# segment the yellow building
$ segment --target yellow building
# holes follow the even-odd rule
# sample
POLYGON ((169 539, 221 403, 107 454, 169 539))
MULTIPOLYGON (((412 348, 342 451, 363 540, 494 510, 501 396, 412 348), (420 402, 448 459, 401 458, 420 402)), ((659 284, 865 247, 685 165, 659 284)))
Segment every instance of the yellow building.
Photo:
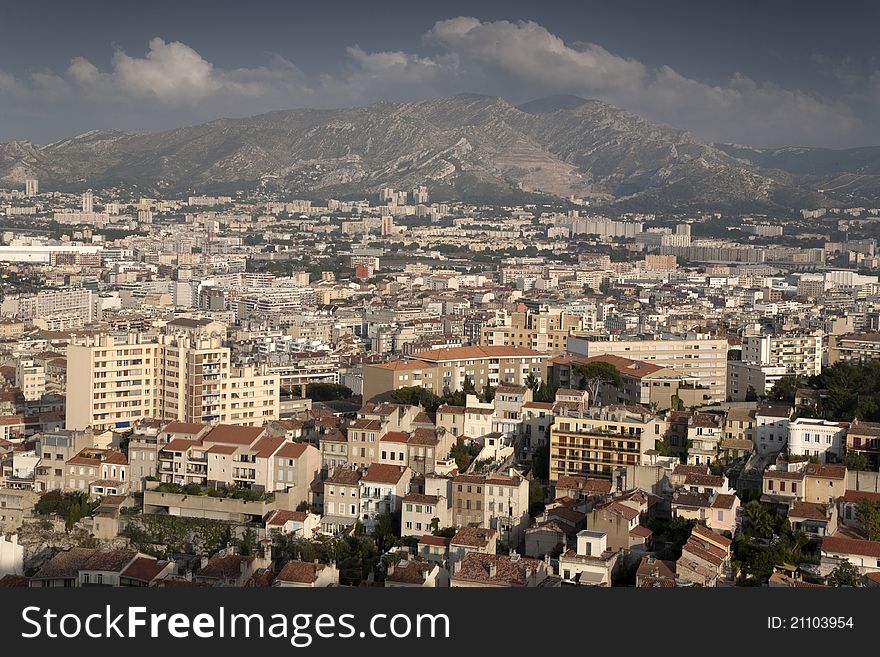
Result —
POLYGON ((555 483, 562 475, 611 478, 616 468, 644 464, 648 450, 654 450, 657 441, 662 439, 665 429, 664 421, 643 408, 628 406, 612 406, 590 409, 572 406, 556 414, 550 432, 550 480, 555 483))

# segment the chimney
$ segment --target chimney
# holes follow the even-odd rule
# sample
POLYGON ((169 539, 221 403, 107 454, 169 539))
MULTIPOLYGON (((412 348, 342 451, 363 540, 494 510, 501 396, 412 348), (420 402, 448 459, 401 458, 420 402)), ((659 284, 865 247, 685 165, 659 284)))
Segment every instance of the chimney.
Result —
POLYGON ((497 572, 497 566, 494 560, 488 564, 488 572, 489 576, 493 578, 496 576, 497 572))

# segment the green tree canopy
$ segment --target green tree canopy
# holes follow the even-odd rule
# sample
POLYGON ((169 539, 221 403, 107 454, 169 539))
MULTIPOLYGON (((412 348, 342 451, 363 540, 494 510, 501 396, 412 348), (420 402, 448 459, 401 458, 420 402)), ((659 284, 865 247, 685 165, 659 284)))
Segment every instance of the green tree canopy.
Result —
POLYGON ((590 395, 590 403, 596 403, 602 386, 608 384, 618 388, 622 386, 623 381, 619 372, 612 364, 601 361, 590 361, 592 362, 576 365, 573 369, 573 379, 577 379, 577 387, 588 391, 590 395))

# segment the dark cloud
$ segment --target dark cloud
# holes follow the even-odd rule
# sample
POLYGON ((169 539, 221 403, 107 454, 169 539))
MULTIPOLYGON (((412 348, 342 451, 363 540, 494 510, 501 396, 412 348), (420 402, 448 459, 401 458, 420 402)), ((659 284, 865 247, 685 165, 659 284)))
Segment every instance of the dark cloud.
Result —
POLYGON ((567 42, 536 21, 485 20, 463 16, 437 21, 422 37, 420 46, 404 50, 371 50, 355 44, 340 45, 345 65, 336 71, 306 73, 281 55, 268 55, 261 64, 236 68, 216 65, 186 43, 154 37, 140 55, 117 49, 104 67, 75 52, 66 70, 13 75, 0 69, 0 101, 8 112, 1 138, 17 138, 16 129, 34 133, 33 122, 40 121, 40 133, 56 139, 89 128, 156 129, 228 115, 244 115, 288 107, 357 105, 380 101, 406 100, 469 91, 501 95, 517 102, 552 93, 568 93, 608 101, 645 117, 691 131, 706 140, 735 142, 759 146, 790 144, 836 146, 877 142, 880 104, 880 69, 848 67, 848 61, 813 52, 810 63, 823 75, 835 77, 843 91, 834 98, 761 80, 731 70, 725 83, 710 83, 687 76, 669 65, 650 65, 588 41, 567 42))

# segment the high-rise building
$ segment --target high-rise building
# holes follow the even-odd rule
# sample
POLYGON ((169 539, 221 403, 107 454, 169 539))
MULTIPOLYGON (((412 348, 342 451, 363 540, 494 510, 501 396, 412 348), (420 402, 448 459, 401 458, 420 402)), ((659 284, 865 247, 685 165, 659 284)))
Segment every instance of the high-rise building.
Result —
POLYGON ((220 334, 178 333, 147 337, 133 332, 120 339, 108 333, 82 339, 68 346, 68 371, 78 373, 77 385, 69 387, 66 409, 66 428, 77 430, 90 427, 97 432, 128 425, 144 417, 194 423, 218 421, 229 424, 258 426, 279 416, 279 377, 254 366, 237 366, 232 363, 230 348, 224 346, 220 334))
POLYGON ((393 216, 389 215, 383 215, 382 218, 381 228, 380 230, 382 236, 388 236, 394 234, 394 221, 393 216))
POLYGON ((82 196, 82 213, 93 213, 94 201, 93 194, 91 190, 87 190, 82 196))
POLYGON ((411 194, 412 198, 412 202, 415 204, 427 204, 429 199, 428 194, 428 190, 426 186, 420 186, 413 189, 411 194))
POLYGON ((25 195, 29 197, 37 195, 39 192, 39 183, 37 179, 25 179, 25 195))

